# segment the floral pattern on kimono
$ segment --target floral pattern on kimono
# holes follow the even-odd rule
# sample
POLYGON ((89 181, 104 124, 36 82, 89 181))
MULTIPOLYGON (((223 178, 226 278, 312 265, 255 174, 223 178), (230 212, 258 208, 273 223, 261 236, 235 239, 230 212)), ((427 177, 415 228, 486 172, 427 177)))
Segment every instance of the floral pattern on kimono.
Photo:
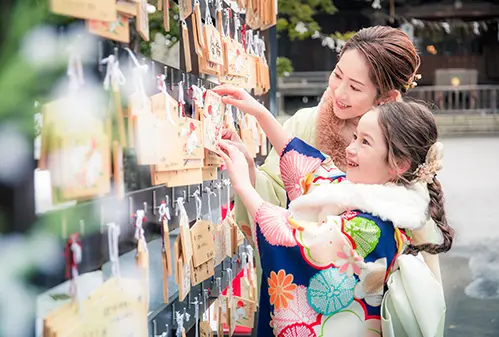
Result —
MULTIPOLYGON (((311 221, 297 218, 288 210, 265 202, 257 211, 255 232, 262 266, 262 283, 260 301, 258 335, 287 337, 298 336, 314 337, 319 336, 381 336, 380 307, 386 280, 393 262, 399 253, 405 237, 390 221, 366 212, 352 210, 326 216, 320 221, 311 221)), ((313 194, 315 187, 325 184, 341 184, 346 178, 323 153, 294 137, 282 153, 281 166, 283 179, 289 202, 305 194, 313 194)))

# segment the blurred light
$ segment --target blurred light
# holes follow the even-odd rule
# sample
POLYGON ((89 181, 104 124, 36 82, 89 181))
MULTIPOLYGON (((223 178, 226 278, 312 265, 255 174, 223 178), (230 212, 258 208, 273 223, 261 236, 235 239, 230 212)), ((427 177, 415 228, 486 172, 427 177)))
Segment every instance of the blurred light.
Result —
POLYGON ((156 12, 156 7, 154 5, 148 4, 147 7, 147 12, 150 14, 152 14, 156 12))
POLYGON ((433 55, 436 55, 437 53, 437 51, 434 45, 428 45, 426 48, 427 52, 433 55))
POLYGON ((458 87, 460 84, 460 79, 457 77, 453 77, 451 80, 451 85, 455 87, 458 87))
POLYGON ((454 5, 455 9, 461 9, 463 6, 462 1, 460 0, 455 0, 454 5))

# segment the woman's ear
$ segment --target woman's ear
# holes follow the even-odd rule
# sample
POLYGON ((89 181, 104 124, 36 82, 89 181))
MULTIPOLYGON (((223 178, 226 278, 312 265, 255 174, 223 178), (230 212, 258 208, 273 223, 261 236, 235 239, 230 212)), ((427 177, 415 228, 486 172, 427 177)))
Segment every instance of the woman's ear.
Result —
POLYGON ((379 97, 378 104, 382 104, 395 101, 402 101, 402 97, 399 91, 397 90, 390 90, 390 91, 386 93, 381 97, 380 98, 379 97))

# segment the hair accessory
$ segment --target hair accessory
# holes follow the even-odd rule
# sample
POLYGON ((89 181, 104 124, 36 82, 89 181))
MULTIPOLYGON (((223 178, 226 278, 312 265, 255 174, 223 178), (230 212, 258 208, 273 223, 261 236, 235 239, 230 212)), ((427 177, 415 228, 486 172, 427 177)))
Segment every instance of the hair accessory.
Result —
POLYGON ((442 170, 443 164, 443 143, 437 142, 431 146, 427 154, 426 158, 425 163, 419 165, 414 173, 419 181, 425 182, 429 184, 432 182, 438 171, 442 170))
POLYGON ((411 89, 415 88, 417 85, 417 81, 423 78, 421 74, 415 74, 412 79, 411 82, 405 85, 404 88, 405 89, 404 92, 406 92, 411 89))

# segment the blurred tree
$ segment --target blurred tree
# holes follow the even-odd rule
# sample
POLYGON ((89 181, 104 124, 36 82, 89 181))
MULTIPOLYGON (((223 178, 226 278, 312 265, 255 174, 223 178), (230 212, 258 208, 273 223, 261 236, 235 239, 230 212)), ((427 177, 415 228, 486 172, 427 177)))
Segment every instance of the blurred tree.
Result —
MULTIPOLYGON (((279 34, 287 34, 290 40, 303 40, 311 37, 316 32, 321 32, 321 27, 314 18, 316 14, 321 13, 333 15, 338 12, 338 8, 334 5, 333 0, 278 0, 278 11, 277 30, 279 34)), ((277 63, 278 65, 278 77, 287 76, 293 71, 292 63, 287 57, 278 57, 277 63)), ((335 39, 347 41, 355 32, 348 32, 344 33, 338 32, 329 35, 335 39)))

